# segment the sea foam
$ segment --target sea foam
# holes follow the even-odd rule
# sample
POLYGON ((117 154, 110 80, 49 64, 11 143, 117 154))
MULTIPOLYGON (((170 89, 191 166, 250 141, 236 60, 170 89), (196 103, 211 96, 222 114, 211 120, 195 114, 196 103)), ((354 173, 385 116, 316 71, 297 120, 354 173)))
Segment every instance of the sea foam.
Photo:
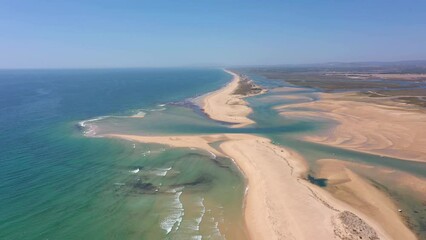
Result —
POLYGON ((211 155, 211 159, 216 159, 217 157, 213 152, 209 151, 208 151, 211 155))
POLYGON ((184 210, 182 202, 180 201, 180 197, 182 193, 182 191, 178 192, 177 192, 173 195, 173 199, 171 204, 170 205, 170 211, 171 213, 166 217, 163 220, 160 224, 161 228, 166 231, 167 236, 173 229, 174 228, 176 232, 179 228, 183 218, 184 214, 184 210))
POLYGON ((200 227, 200 223, 201 223, 206 211, 206 209, 204 205, 204 198, 202 197, 199 202, 198 201, 196 205, 200 208, 200 215, 196 218, 195 219, 195 225, 190 227, 192 228, 191 229, 195 231, 199 231, 200 227))
POLYGON ((79 125, 82 130, 83 128, 83 134, 86 136, 95 136, 96 134, 97 126, 90 123, 97 121, 110 117, 111 116, 101 116, 99 117, 98 117, 86 120, 81 121, 77 124, 79 125))
POLYGON ((137 117, 141 118, 145 117, 146 113, 146 112, 140 110, 135 114, 130 117, 134 117, 139 118, 137 117))
POLYGON ((150 169, 150 173, 155 175, 158 176, 166 176, 168 172, 168 171, 172 169, 171 167, 167 168, 159 168, 151 170, 150 169))
POLYGON ((167 110, 166 109, 165 107, 161 107, 161 108, 150 109, 149 111, 154 112, 167 110))

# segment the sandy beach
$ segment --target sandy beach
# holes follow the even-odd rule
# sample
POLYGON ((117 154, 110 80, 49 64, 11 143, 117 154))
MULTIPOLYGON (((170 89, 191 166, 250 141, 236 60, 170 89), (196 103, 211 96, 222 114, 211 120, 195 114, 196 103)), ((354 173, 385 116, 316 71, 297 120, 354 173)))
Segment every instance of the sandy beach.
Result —
POLYGON ((209 93, 201 98, 201 105, 207 115, 211 118, 215 120, 231 123, 233 124, 232 127, 243 127, 254 123, 255 122, 247 117, 253 110, 247 106, 247 102, 242 99, 246 96, 232 94, 238 87, 239 83, 241 79, 238 74, 229 71, 225 71, 233 76, 232 81, 223 88, 217 91, 209 93))
MULTIPOLYGON (((403 223, 401 218, 394 212, 395 208, 391 201, 354 174, 345 170, 346 177, 351 179, 351 185, 344 189, 353 196, 369 196, 367 203, 373 202, 378 203, 383 201, 389 207, 384 210, 380 209, 373 215, 359 208, 351 206, 351 202, 333 197, 330 193, 319 187, 308 182, 305 178, 307 166, 302 157, 288 149, 272 144, 269 139, 255 135, 243 134, 186 135, 174 136, 146 136, 111 134, 106 136, 133 141, 163 144, 173 147, 198 148, 220 156, 225 156, 231 158, 243 172, 246 179, 247 189, 245 200, 244 216, 248 232, 251 239, 399 239, 416 239, 414 235, 403 223), (387 218, 391 218, 394 223, 391 230, 387 218), (219 147, 211 147, 214 142, 220 142, 219 147)), ((238 83, 238 75, 233 74, 234 78, 230 84, 217 91, 207 95, 202 100, 205 112, 214 119, 234 123, 233 127, 241 127, 254 122, 246 117, 252 111, 242 99, 232 94, 238 83)), ((324 174, 332 178, 331 173, 324 170, 324 174)))

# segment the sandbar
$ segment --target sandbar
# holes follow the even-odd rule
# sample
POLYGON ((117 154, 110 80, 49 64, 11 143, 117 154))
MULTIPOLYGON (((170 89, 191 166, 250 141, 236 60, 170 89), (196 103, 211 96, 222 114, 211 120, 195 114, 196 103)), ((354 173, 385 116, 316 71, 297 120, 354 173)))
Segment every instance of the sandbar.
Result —
POLYGON ((426 118, 426 111, 420 108, 390 101, 380 100, 380 101, 353 93, 321 93, 319 101, 312 101, 301 103, 289 104, 276 108, 282 116, 297 118, 322 118, 334 121, 337 123, 332 129, 321 134, 307 136, 302 139, 312 142, 379 155, 414 161, 426 162, 426 118))

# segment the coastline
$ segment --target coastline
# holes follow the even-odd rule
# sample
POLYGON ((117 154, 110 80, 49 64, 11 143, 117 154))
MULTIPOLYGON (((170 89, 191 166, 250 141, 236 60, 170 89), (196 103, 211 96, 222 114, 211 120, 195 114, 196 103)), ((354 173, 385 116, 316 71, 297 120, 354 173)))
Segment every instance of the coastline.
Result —
MULTIPOLYGON (((379 223, 380 219, 374 219, 353 207, 335 198, 329 193, 305 180, 303 176, 308 168, 302 158, 292 151, 275 145, 268 139, 254 135, 244 134, 181 135, 177 136, 145 136, 114 134, 110 134, 105 136, 147 143, 156 143, 168 145, 172 147, 192 147, 199 148, 214 154, 231 158, 242 171, 246 179, 247 187, 244 208, 244 217, 249 235, 251 239, 317 239, 350 238, 366 237, 385 239, 396 239, 387 232, 379 223), (354 234, 351 229, 360 227, 365 230, 361 235, 354 234), (220 142, 218 149, 214 148, 209 143, 220 142)), ((255 122, 248 117, 252 110, 243 99, 244 96, 237 96, 233 94, 240 80, 239 75, 229 72, 233 77, 232 81, 224 87, 216 91, 203 96, 201 103, 204 110, 212 119, 233 123, 233 127, 244 127, 255 122)), ((405 234, 405 239, 415 239, 415 235, 402 224, 398 229, 405 234)))

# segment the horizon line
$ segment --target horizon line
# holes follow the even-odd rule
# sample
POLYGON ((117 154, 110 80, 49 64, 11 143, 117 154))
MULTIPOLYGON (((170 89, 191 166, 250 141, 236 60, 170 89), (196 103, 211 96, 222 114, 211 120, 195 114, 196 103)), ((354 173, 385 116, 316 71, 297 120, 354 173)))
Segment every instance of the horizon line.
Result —
POLYGON ((0 70, 90 70, 113 69, 155 69, 178 68, 214 68, 253 67, 269 67, 292 66, 316 66, 334 64, 380 64, 403 63, 410 63, 415 64, 416 62, 426 64, 426 59, 418 59, 416 60, 400 60, 384 61, 376 60, 366 61, 333 61, 310 63, 288 63, 266 64, 215 64, 197 65, 165 66, 110 66, 76 67, 20 67, 4 68, 0 67, 0 70))

